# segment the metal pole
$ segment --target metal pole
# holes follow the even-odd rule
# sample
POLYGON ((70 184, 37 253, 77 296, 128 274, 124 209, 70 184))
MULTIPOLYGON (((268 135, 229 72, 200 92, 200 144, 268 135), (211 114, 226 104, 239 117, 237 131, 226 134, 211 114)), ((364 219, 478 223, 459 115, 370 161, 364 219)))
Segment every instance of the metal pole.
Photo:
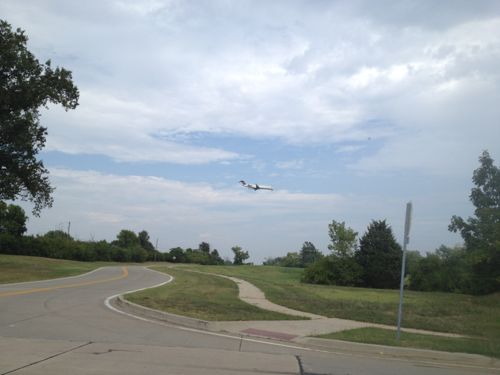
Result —
POLYGON ((401 271, 400 288, 400 294, 398 314, 396 340, 399 341, 400 337, 400 332, 402 316, 403 302, 404 280, 405 274, 406 252, 406 248, 409 241, 409 235, 411 223, 412 203, 408 201, 406 208, 405 227, 404 232, 403 251, 401 271))

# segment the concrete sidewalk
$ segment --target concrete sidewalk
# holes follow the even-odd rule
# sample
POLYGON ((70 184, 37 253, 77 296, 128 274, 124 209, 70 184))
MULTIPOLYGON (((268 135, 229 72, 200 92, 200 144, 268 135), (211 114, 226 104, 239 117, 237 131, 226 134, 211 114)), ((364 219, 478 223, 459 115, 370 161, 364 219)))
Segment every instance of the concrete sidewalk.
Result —
POLYGON ((262 291, 252 284, 244 280, 233 277, 217 274, 215 275, 217 276, 229 279, 236 283, 239 289, 239 298, 243 301, 252 305, 254 305, 262 309, 281 313, 294 316, 304 317, 312 319, 325 319, 326 317, 319 315, 301 311, 294 310, 280 305, 275 304, 266 299, 265 295, 262 291))
MULTIPOLYGON (((247 281, 236 278, 223 275, 216 275, 231 280, 237 284, 239 289, 239 298, 245 302, 256 306, 262 309, 278 312, 294 316, 307 317, 312 320, 284 321, 252 321, 230 322, 211 322, 210 324, 214 329, 227 332, 248 334, 270 338, 285 339, 291 340, 300 337, 313 336, 357 328, 374 327, 395 330, 395 326, 386 325, 334 318, 330 318, 323 316, 301 311, 291 309, 271 302, 265 298, 265 294, 255 286, 247 281)), ((461 335, 413 329, 402 328, 406 332, 417 333, 450 337, 462 337, 461 335)))

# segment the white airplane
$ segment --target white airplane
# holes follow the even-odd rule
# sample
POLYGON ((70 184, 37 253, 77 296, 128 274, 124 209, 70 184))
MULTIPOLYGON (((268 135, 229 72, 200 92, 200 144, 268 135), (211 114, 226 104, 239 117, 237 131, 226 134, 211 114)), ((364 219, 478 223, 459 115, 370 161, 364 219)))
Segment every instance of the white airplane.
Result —
POLYGON ((241 185, 250 189, 253 189, 254 191, 261 190, 271 190, 272 192, 273 188, 271 186, 267 186, 255 184, 249 184, 247 183, 243 180, 241 180, 240 183, 241 185))

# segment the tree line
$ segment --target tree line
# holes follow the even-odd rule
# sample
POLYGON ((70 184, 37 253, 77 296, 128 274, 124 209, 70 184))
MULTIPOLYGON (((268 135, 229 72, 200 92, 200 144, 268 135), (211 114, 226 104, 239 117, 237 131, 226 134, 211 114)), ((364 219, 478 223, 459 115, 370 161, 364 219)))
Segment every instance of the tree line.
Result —
POLYGON ((242 265, 249 257, 249 253, 238 246, 232 246, 234 256, 233 261, 221 258, 217 249, 211 250, 209 242, 201 242, 196 249, 176 247, 164 252, 159 252, 151 242, 147 231, 143 230, 138 233, 125 229, 121 230, 113 241, 109 242, 105 240, 97 241, 83 241, 75 239, 66 232, 59 230, 52 230, 42 235, 25 235, 27 217, 22 207, 0 201, 0 253, 18 255, 24 255, 83 261, 145 262, 165 261, 176 263, 192 263, 206 265, 219 265, 226 264, 242 265))
MULTIPOLYGON (((481 165, 472 173, 474 186, 469 197, 475 207, 474 216, 465 220, 457 216, 452 216, 448 230, 460 233, 464 241, 464 246, 447 247, 443 245, 436 250, 423 256, 417 251, 407 251, 407 273, 405 277, 406 286, 411 290, 454 292, 472 294, 486 294, 500 291, 500 168, 496 166, 488 152, 484 151, 479 159, 481 165)), ((267 259, 263 264, 290 267, 304 267, 303 281, 308 283, 379 288, 397 288, 400 283, 402 255, 402 248, 396 241, 390 227, 385 220, 372 221, 363 236, 358 240, 358 233, 341 222, 334 221, 328 226, 330 241, 328 248, 332 253, 325 256, 310 242, 305 242, 300 252, 289 252, 286 256, 267 259)))

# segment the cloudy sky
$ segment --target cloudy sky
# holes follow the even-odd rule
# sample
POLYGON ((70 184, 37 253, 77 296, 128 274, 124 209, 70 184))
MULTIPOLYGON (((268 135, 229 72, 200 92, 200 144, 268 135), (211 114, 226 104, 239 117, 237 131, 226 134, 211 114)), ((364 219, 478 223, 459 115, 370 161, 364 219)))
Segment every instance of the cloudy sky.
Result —
POLYGON ((500 158, 500 1, 368 1, 268 1, 84 0, 1 0, 0 17, 27 32, 30 50, 40 59, 71 70, 81 94, 79 108, 68 113, 55 106, 43 112, 41 121, 49 130, 45 151, 41 154, 56 189, 54 207, 29 220, 29 232, 35 234, 71 226, 71 234, 80 239, 113 239, 120 229, 147 230, 162 251, 175 246, 194 247, 205 240, 229 258, 234 244, 248 250, 254 263, 300 249, 304 240, 327 252, 328 225, 332 220, 343 221, 363 235, 371 220, 386 219, 401 241, 406 201, 412 201, 414 213, 409 247, 425 253, 443 244, 452 245, 462 242, 459 236, 446 230, 452 215, 470 216, 474 209, 468 200, 473 172, 483 149, 488 149, 498 165, 500 158), (239 179, 275 186, 275 191, 251 191, 238 186, 239 179))

